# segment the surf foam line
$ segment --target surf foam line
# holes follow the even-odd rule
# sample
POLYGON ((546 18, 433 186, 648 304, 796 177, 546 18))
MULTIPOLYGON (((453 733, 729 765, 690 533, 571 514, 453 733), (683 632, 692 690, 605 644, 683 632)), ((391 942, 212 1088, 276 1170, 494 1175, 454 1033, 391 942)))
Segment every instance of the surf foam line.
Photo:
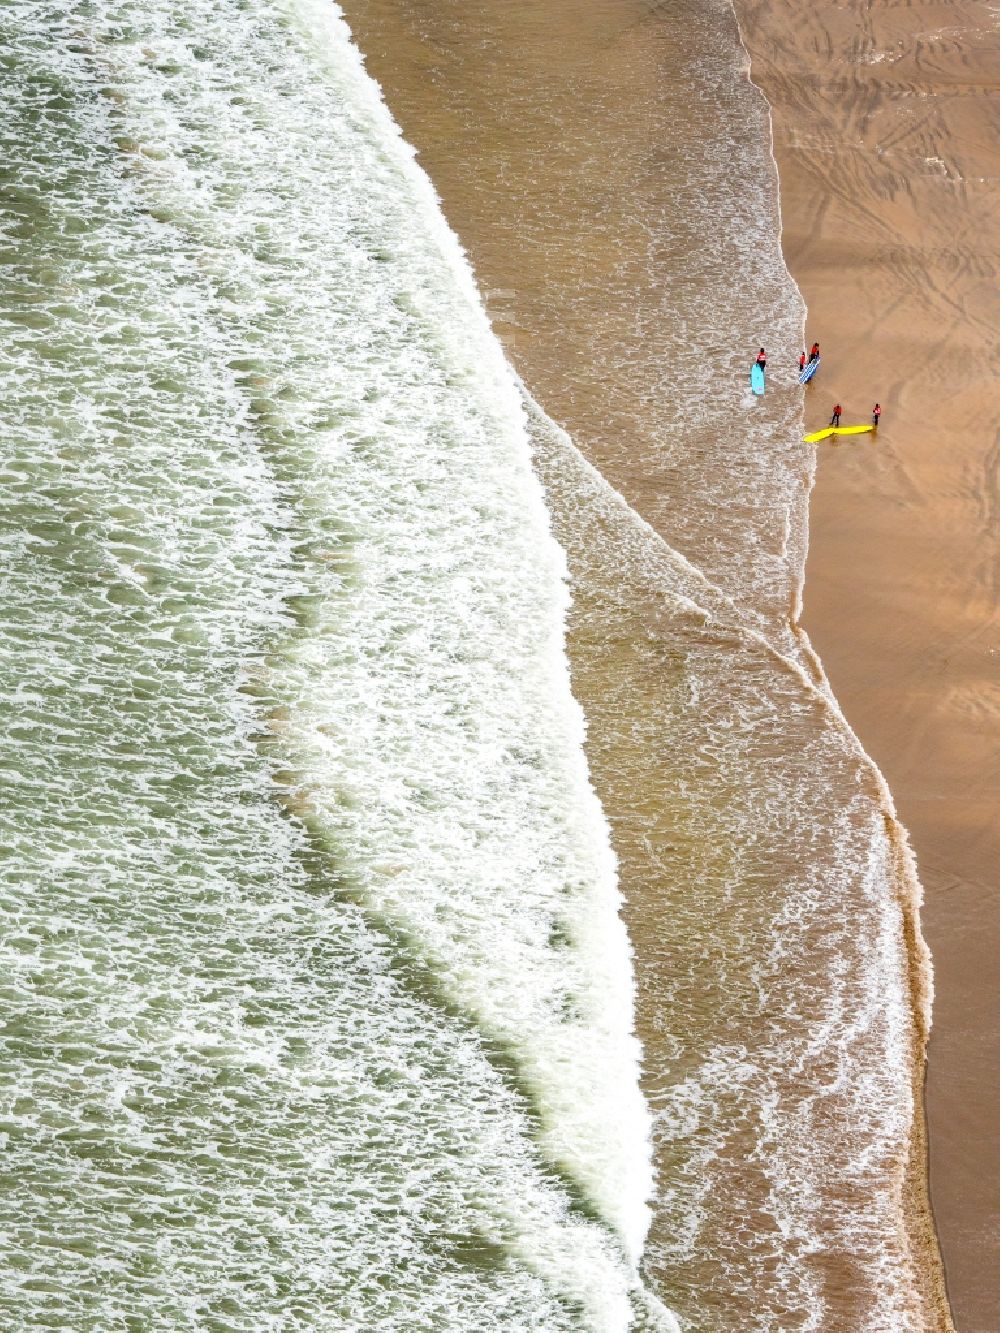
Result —
MULTIPOLYGON (((902 1145, 910 1143, 893 1186, 898 1208, 897 1235, 913 1257, 911 1278, 919 1282, 920 1255, 912 1249, 904 1204, 912 1190, 912 1175, 924 1167, 919 1135, 919 1081, 923 1049, 929 1028, 932 980, 929 956, 920 934, 917 913, 923 895, 906 832, 898 820, 888 784, 847 721, 802 627, 789 625, 789 643, 782 649, 745 621, 738 606, 652 528, 580 453, 567 433, 547 417, 522 384, 529 415, 535 424, 536 464, 546 485, 556 485, 565 471, 589 480, 588 494, 580 488, 582 502, 599 513, 599 527, 612 533, 616 561, 627 570, 626 577, 638 577, 688 616, 717 631, 754 644, 820 706, 854 758, 873 781, 874 806, 880 814, 889 864, 891 892, 900 915, 899 953, 906 965, 898 979, 906 992, 911 1028, 909 1067, 912 1077, 906 1122, 896 1140, 902 1145)), ((901 972, 889 940, 897 931, 887 922, 887 934, 880 948, 888 976, 901 972)))
POLYGON ((795 677, 811 697, 819 701, 851 744, 855 756, 864 762, 876 780, 886 815, 897 820, 892 794, 880 769, 866 751, 844 715, 805 630, 799 624, 788 624, 789 642, 785 647, 777 645, 753 625, 747 624, 738 604, 680 552, 675 549, 647 522, 583 455, 567 432, 549 417, 521 381, 521 389, 529 419, 558 442, 559 448, 572 456, 574 467, 590 477, 598 501, 615 523, 631 529, 642 545, 656 552, 658 559, 656 575, 658 585, 691 613, 720 630, 739 636, 761 648, 768 657, 795 677), (808 665, 801 662, 796 651, 801 647, 809 656, 808 665))
POLYGON ((639 1090, 631 973, 607 828, 586 772, 583 715, 572 698, 564 649, 565 569, 532 468, 520 393, 486 318, 467 262, 411 149, 404 144, 340 17, 328 5, 297 0, 250 16, 207 5, 104 6, 94 22, 94 55, 114 81, 109 112, 129 127, 128 174, 158 222, 180 234, 211 295, 211 315, 231 349, 230 366, 293 526, 298 586, 288 604, 298 624, 251 683, 267 699, 271 743, 287 760, 280 796, 336 854, 351 896, 416 948, 450 1002, 513 1056, 536 1113, 538 1153, 585 1195, 601 1225, 521 1229, 519 1259, 584 1308, 593 1328, 623 1328, 636 1301, 670 1329, 673 1317, 637 1288, 636 1269, 648 1221, 650 1124, 639 1090), (98 28, 128 15, 128 39, 106 43, 98 28))

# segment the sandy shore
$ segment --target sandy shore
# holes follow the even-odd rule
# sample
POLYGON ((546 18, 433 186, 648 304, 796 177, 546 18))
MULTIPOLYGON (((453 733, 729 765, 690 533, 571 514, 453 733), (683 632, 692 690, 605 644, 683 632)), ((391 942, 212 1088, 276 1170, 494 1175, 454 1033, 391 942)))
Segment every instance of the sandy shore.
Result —
POLYGON ((1000 286, 1000 26, 997 13, 977 4, 817 4, 805 10, 784 0, 737 0, 738 16, 752 59, 752 77, 771 101, 783 209, 785 254, 809 307, 808 338, 821 341, 823 366, 807 401, 807 427, 825 425, 835 400, 845 407, 844 422, 865 421, 876 398, 885 409, 878 438, 823 448, 812 510, 804 621, 848 718, 886 775, 916 854, 926 895, 922 926, 934 958, 936 994, 926 1093, 932 1197, 957 1327, 964 1333, 994 1333, 1000 1326, 1000 1125, 995 1108, 1000 1066, 1000 819, 1000 640, 997 593, 1000 565, 1000 286))

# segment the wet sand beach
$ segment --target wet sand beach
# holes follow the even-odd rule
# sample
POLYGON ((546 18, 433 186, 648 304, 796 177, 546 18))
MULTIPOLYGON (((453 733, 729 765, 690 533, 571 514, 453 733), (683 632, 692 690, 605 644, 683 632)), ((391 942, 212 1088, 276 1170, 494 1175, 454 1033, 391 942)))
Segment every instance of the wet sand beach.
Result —
MULTIPOLYGON (((806 428, 824 425, 838 396, 848 422, 866 420, 876 396, 886 412, 878 439, 819 447, 819 481, 812 497, 803 619, 848 720, 887 777, 928 889, 924 921, 938 972, 929 1102, 932 1185, 960 1328, 994 1329, 999 1303, 989 1229, 996 1195, 987 1096, 996 1071, 988 960, 995 947, 988 894, 995 872, 995 662, 989 638, 996 570, 996 440, 985 438, 995 368, 988 330, 995 307, 991 237, 989 172, 988 45, 944 39, 926 50, 907 35, 938 23, 926 8, 891 8, 877 42, 858 11, 814 10, 807 26, 790 6, 740 5, 755 76, 773 103, 786 255, 809 309, 808 336, 822 342, 823 368, 806 401, 806 428), (975 88, 960 127, 924 104, 929 61, 950 115, 975 88)), ((432 180, 473 263, 495 327, 532 394, 645 520, 745 611, 745 624, 799 660, 794 633, 806 536, 804 507, 814 455, 801 444, 797 300, 781 264, 766 103, 746 85, 736 24, 725 6, 692 8, 643 0, 476 5, 362 0, 343 6, 373 76, 432 180), (772 354, 765 435, 735 432, 733 383, 761 340, 772 354), (683 375, 705 387, 681 401, 670 386, 683 375)), ((769 855, 740 844, 722 809, 741 798, 744 773, 719 787, 719 757, 682 749, 685 719, 670 690, 721 662, 732 674, 718 683, 742 715, 741 684, 766 670, 737 639, 671 621, 651 583, 605 584, 597 542, 575 546, 556 516, 557 533, 568 549, 577 605, 570 640, 576 690, 589 716, 591 772, 613 827, 639 978, 639 1031, 650 1057, 646 1089, 659 1124, 670 1120, 657 1061, 669 1060, 672 1078, 694 1058, 669 1026, 682 1013, 707 1048, 747 1015, 727 1005, 778 919, 747 916, 747 937, 729 939, 733 865, 751 894, 795 877, 802 843, 777 827, 769 855), (712 834, 693 831, 711 805, 712 834)), ((709 1152, 729 1160, 727 1211, 747 1224, 678 1242, 675 1216, 655 1214, 647 1266, 674 1308, 705 1328, 800 1327, 801 1305, 761 1313, 781 1248, 750 1126, 736 1097, 730 1142, 709 1152)), ((925 1204, 919 1117, 907 1173, 906 1263, 916 1263, 919 1315, 873 1313, 870 1277, 826 1218, 827 1261, 812 1261, 829 1328, 948 1328, 925 1204)), ((779 736, 761 711, 750 764, 762 801, 747 820, 772 816, 771 775, 790 771, 806 792, 824 709, 789 694, 790 731, 779 736)), ((830 809, 860 787, 881 802, 871 775, 844 765, 829 777, 830 809)), ((694 1170, 665 1127, 656 1154, 662 1181, 694 1170)), ((556 511, 572 514, 572 485, 564 495, 539 459, 556 511)), ((735 725, 702 699, 712 742, 735 725)), ((818 864, 833 865, 838 852, 831 833, 811 843, 818 864)), ((824 922, 817 916, 800 947, 822 950, 824 922)), ((845 901, 849 930, 865 935, 864 913, 845 901)), ((845 1177, 840 1200, 847 1212, 859 1186, 845 1177)), ((830 1111, 830 1154, 844 1136, 830 1111)))
POLYGON ((1000 15, 978 4, 789 4, 738 0, 738 15, 752 58, 752 76, 772 103, 783 212, 785 253, 808 307, 807 337, 821 341, 823 364, 807 399, 807 427, 825 426, 835 400, 845 407, 844 421, 864 421, 877 398, 885 411, 877 438, 822 448, 812 502, 804 622, 851 724, 886 775, 916 854, 925 891, 923 929, 934 959, 935 995, 926 1092, 932 1197, 956 1322, 962 1333, 993 1333, 1000 1325, 1000 1123, 995 1110, 1000 1071, 1000 644, 997 594, 1000 571, 1000 227, 1000 15))

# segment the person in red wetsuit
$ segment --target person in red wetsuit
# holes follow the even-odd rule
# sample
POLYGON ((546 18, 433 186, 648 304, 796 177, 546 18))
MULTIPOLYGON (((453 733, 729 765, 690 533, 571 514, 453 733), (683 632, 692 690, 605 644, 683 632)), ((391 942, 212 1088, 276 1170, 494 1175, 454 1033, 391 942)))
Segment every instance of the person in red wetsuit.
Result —
POLYGON ((834 406, 830 422, 830 426, 835 427, 839 427, 842 409, 839 403, 834 406))
POLYGON ((767 360, 765 349, 761 347, 756 359, 756 364, 760 366, 763 371, 766 368, 767 360))
POLYGON ((811 363, 819 359, 820 355, 819 343, 814 342, 810 350, 809 361, 811 363))
POLYGON ((872 423, 874 428, 877 429, 878 427, 882 409, 877 401, 872 410, 872 423))
POLYGON ((806 354, 804 350, 800 355, 798 362, 798 367, 800 374, 805 367, 806 361, 806 354))

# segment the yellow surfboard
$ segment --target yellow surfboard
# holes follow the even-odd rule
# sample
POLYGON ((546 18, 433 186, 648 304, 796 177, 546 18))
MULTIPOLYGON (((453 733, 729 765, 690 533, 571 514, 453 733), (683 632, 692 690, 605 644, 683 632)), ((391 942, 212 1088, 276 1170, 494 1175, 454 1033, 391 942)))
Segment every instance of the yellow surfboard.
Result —
POLYGON ((810 443, 819 441, 833 435, 850 435, 870 432, 874 430, 873 424, 839 427, 828 427, 804 436, 804 442, 810 443))

